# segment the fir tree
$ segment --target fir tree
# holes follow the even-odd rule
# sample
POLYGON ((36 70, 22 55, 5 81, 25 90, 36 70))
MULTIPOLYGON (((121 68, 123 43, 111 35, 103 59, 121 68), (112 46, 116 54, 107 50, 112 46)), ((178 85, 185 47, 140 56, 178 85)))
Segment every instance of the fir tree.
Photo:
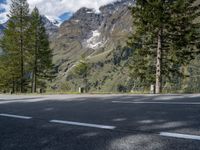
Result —
POLYGON ((31 55, 29 64, 30 63, 32 75, 32 87, 32 92, 36 92, 38 86, 39 80, 44 79, 42 80, 48 79, 51 77, 50 73, 52 69, 52 51, 49 46, 49 43, 48 36, 45 29, 44 24, 37 8, 35 8, 31 14, 31 26, 29 31, 32 36, 31 35, 30 44, 30 52, 31 50, 30 57, 31 55))
POLYGON ((24 92, 29 91, 30 84, 32 92, 36 92, 38 86, 45 88, 45 83, 48 78, 49 80, 51 76, 52 64, 52 51, 49 46, 48 36, 45 29, 44 24, 37 8, 34 9, 31 15, 27 13, 29 13, 28 4, 26 0, 12 0, 11 8, 9 16, 8 26, 4 33, 3 39, 1 41, 1 46, 4 52, 0 59, 1 63, 0 70, 2 77, 5 82, 1 81, 0 80, 0 84, 5 85, 5 89, 12 89, 13 92, 17 91, 18 92, 24 92))
POLYGON ((150 84, 156 83, 156 93, 162 92, 162 83, 164 82, 163 78, 168 79, 172 78, 176 74, 180 74, 180 68, 181 66, 189 63, 195 56, 199 51, 197 50, 199 43, 199 24, 193 22, 199 15, 199 6, 194 5, 195 0, 173 0, 169 1, 165 0, 136 0, 136 6, 132 8, 132 12, 134 20, 134 26, 136 26, 136 30, 132 37, 131 36, 128 44, 135 49, 132 68, 133 70, 133 76, 139 78, 137 79, 144 82, 141 83, 146 83, 146 87, 150 84))
POLYGON ((28 24, 29 14, 29 6, 26 0, 12 0, 11 8, 10 9, 9 20, 7 28, 4 32, 4 37, 3 37, 1 46, 5 52, 5 55, 7 55, 8 61, 8 66, 11 72, 9 73, 13 74, 13 82, 18 83, 20 80, 20 84, 19 91, 21 92, 25 92, 24 85, 25 87, 25 51, 27 51, 27 47, 26 40, 30 37, 27 37, 28 24), (20 76, 14 74, 17 74, 20 73, 20 76))

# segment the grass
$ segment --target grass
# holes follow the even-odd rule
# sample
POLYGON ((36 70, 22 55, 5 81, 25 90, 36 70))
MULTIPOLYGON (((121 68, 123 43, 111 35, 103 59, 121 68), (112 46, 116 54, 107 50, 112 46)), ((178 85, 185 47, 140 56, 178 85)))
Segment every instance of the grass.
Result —
MULTIPOLYGON (((31 96, 35 96, 44 95, 42 96, 49 95, 89 95, 87 94, 94 95, 108 95, 117 94, 115 95, 120 94, 118 95, 123 94, 133 95, 152 94, 148 91, 140 91, 124 92, 91 92, 85 93, 73 92, 61 91, 55 92, 51 91, 53 92, 39 93, 16 93, 12 94, 8 93, 0 93, 0 94, 7 95, 16 95, 21 96, 19 95, 31 96)), ((164 91, 163 93, 160 93, 164 95, 167 94, 198 94, 196 93, 191 93, 180 91, 174 91, 168 92, 164 91)))

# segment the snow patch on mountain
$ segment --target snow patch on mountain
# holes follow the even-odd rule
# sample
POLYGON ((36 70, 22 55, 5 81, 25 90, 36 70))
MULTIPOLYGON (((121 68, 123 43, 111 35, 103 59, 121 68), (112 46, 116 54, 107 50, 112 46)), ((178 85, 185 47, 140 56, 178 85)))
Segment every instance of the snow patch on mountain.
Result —
POLYGON ((86 47, 93 49, 98 49, 98 48, 103 46, 105 42, 102 40, 101 39, 101 33, 97 30, 93 31, 92 32, 92 36, 88 39, 86 41, 86 47))
POLYGON ((57 19, 47 16, 45 16, 52 24, 58 27, 62 24, 62 23, 61 19, 57 18, 57 19))

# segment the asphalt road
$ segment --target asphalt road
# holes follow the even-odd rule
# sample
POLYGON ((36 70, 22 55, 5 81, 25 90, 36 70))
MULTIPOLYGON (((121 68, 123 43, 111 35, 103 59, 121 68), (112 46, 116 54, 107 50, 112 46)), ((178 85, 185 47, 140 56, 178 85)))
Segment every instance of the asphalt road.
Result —
POLYGON ((34 96, 12 96, 0 95, 0 150, 200 150, 200 95, 161 95, 157 96, 151 95, 64 95, 34 96))

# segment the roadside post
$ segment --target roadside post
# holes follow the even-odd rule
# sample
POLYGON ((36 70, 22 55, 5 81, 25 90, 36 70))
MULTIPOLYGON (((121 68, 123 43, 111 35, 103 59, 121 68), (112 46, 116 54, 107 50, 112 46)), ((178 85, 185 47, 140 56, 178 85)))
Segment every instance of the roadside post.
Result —
POLYGON ((79 92, 81 95, 84 91, 84 88, 80 87, 79 88, 79 92))
POLYGON ((155 85, 151 85, 150 88, 150 94, 155 94, 155 85))

